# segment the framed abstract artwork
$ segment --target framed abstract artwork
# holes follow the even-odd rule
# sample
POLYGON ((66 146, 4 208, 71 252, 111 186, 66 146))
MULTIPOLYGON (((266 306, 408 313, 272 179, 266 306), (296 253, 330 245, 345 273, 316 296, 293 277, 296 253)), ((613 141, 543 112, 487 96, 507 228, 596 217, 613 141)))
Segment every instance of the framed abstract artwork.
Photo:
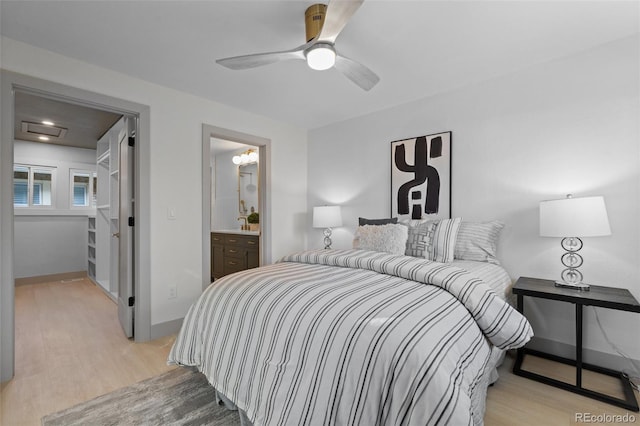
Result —
POLYGON ((451 149, 452 131, 391 142, 391 217, 397 217, 401 219, 439 219, 451 217, 451 149))

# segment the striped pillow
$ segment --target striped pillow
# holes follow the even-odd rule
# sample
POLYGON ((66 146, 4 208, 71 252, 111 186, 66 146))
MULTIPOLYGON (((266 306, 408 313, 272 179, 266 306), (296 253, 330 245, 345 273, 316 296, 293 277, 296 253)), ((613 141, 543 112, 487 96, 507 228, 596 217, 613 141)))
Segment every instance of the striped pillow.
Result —
POLYGON ((439 221, 434 233, 433 244, 430 260, 446 263, 454 261, 454 256, 458 231, 462 222, 462 218, 454 218, 450 219, 444 219, 439 221))
POLYGON ((460 227, 455 247, 454 257, 457 259, 492 263, 497 265, 501 264, 497 258, 497 250, 500 234, 505 224, 499 221, 492 221, 483 223, 471 222, 463 222, 460 227))

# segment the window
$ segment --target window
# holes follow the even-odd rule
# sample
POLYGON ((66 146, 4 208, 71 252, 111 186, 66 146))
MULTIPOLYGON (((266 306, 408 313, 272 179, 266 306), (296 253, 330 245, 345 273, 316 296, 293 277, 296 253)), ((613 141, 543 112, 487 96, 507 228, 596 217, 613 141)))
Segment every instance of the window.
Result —
POLYGON ((95 208, 96 204, 96 195, 97 179, 96 172, 83 170, 75 170, 71 169, 71 206, 75 208, 95 208))
POLYGON ((14 207, 27 207, 29 204, 28 200, 29 198, 28 184, 29 180, 29 168, 20 166, 14 166, 14 207))
POLYGON ((14 207, 24 208, 25 207, 49 207, 53 205, 54 185, 53 186, 55 168, 51 167, 47 167, 26 165, 14 165, 14 207))

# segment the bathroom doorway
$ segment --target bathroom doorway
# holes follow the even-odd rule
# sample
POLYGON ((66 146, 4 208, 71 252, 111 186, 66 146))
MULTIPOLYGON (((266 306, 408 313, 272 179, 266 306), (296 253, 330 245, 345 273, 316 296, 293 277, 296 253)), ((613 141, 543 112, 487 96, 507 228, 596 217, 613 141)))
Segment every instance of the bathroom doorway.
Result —
POLYGON ((270 182, 269 173, 270 143, 269 139, 209 125, 203 123, 202 144, 203 214, 202 218, 203 236, 202 248, 203 256, 203 289, 212 283, 212 231, 236 234, 244 238, 257 237, 259 249, 257 263, 261 265, 269 263, 271 258, 270 239, 270 199, 269 194, 270 182))

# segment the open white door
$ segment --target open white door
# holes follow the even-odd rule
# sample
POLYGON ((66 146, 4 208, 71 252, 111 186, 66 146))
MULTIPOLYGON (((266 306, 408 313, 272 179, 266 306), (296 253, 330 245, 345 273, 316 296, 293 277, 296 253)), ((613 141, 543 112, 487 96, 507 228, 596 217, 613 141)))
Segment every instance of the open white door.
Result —
POLYGON ((125 125, 125 131, 119 142, 119 243, 118 258, 119 262, 118 273, 118 317, 125 334, 129 338, 134 336, 134 267, 135 263, 133 258, 134 228, 135 220, 133 216, 134 208, 134 152, 136 123, 137 119, 133 117, 127 117, 125 125))

